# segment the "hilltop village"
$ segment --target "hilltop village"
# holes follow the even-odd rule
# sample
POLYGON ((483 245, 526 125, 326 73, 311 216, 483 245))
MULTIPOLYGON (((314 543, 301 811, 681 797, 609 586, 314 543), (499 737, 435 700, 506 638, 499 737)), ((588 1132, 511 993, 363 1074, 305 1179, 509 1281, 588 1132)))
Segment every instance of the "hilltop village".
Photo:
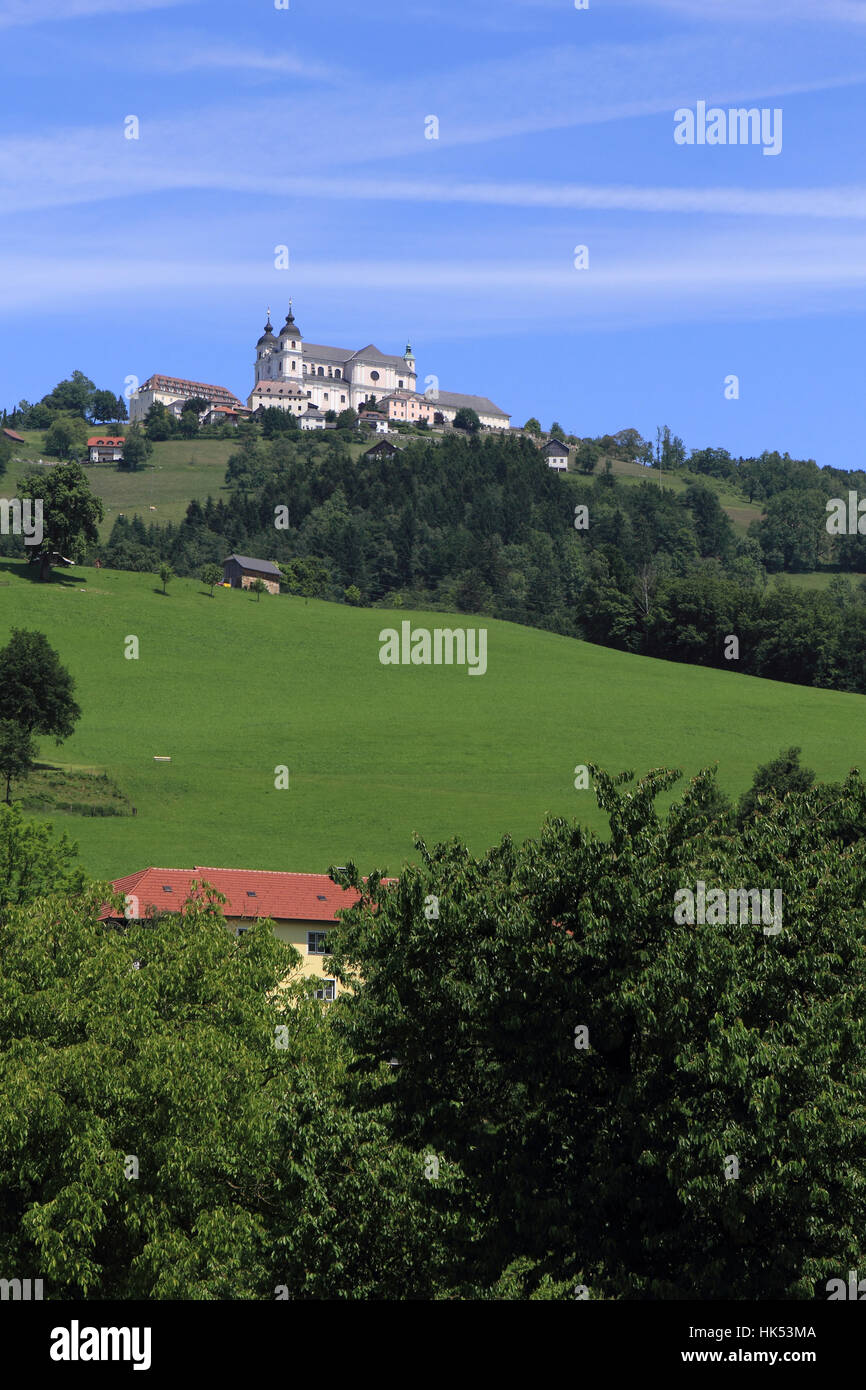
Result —
POLYGON ((255 347, 254 383, 245 404, 227 388, 161 374, 152 375, 131 395, 129 413, 131 422, 143 421, 152 405, 161 404, 177 415, 189 399, 206 400, 214 418, 236 422, 261 410, 274 407, 294 414, 303 429, 325 429, 327 413, 353 409, 362 414, 374 409, 386 421, 416 424, 423 421, 432 427, 452 425, 461 409, 475 411, 483 428, 508 431, 512 418, 487 397, 441 390, 436 376, 427 376, 422 393, 417 390, 416 360, 410 343, 402 355, 385 354, 371 343, 357 350, 307 342, 295 319, 291 300, 285 323, 276 335, 268 310, 267 321, 255 347))

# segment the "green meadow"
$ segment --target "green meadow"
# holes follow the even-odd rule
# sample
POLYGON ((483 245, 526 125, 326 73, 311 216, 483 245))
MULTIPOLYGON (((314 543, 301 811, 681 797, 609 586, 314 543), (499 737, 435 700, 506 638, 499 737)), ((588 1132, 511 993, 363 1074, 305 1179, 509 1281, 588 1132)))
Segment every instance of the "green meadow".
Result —
POLYGON ((174 580, 164 597, 153 575, 78 568, 58 572, 49 586, 30 578, 22 561, 0 561, 0 645, 13 625, 43 631, 74 676, 83 713, 74 736, 59 747, 43 738, 40 757, 65 767, 105 770, 138 814, 100 818, 56 812, 49 818, 79 843, 82 861, 95 874, 112 878, 146 865, 247 867, 317 872, 349 860, 394 871, 414 856, 413 831, 432 842, 458 834, 478 852, 507 832, 519 839, 536 834, 546 812, 604 828, 591 792, 574 790, 574 766, 593 760, 610 770, 679 766, 687 776, 718 759, 722 786, 733 794, 748 786, 755 768, 789 744, 801 744, 805 761, 823 779, 839 779, 861 756, 858 728, 866 710, 862 696, 801 687, 644 658, 493 620, 456 615, 373 610, 217 588, 212 600, 196 580, 174 580), (409 618, 416 627, 483 626, 488 629, 488 672, 472 677, 465 668, 382 666, 378 633, 409 618), (289 767, 290 787, 275 789, 275 767, 289 767), (123 656, 129 636, 139 638, 138 660, 123 656))

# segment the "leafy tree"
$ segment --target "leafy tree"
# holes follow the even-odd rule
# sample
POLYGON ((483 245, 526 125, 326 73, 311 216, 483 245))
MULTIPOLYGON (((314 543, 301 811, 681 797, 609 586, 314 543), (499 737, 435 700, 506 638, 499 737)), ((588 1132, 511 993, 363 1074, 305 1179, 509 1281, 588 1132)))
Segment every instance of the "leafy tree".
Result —
POLYGON ((157 572, 163 586, 162 592, 165 594, 167 585, 175 576, 173 569, 169 564, 163 563, 159 568, 157 572))
POLYGON ((322 560, 314 556, 296 557, 287 563, 279 565, 284 585, 288 592, 306 598, 329 598, 333 582, 332 573, 322 560))
POLYGON ((542 433, 540 422, 534 417, 530 417, 525 423, 524 428, 526 432, 540 437, 542 433))
POLYGON ((0 651, 0 720, 16 722, 27 734, 52 735, 58 743, 71 735, 82 712, 73 698, 75 682, 42 632, 13 628, 9 642, 0 651))
POLYGON ((362 593, 356 585, 350 585, 344 591, 345 600, 349 605, 358 606, 362 603, 362 593))
POLYGON ((741 797, 738 809, 738 816, 741 824, 754 815, 758 806, 758 798, 762 796, 778 800, 792 793, 803 793, 809 790, 815 780, 815 772, 800 766, 800 747, 792 747, 783 751, 772 761, 757 768, 751 787, 741 797))
POLYGON ((161 402, 154 402, 150 407, 145 418, 144 431, 148 439, 152 442, 162 442, 171 438, 178 432, 178 424, 174 417, 161 402))
POLYGON ((89 411, 95 388, 94 384, 82 371, 74 370, 70 378, 64 380, 57 384, 52 392, 43 397, 42 404, 53 411, 69 412, 84 419, 89 411))
POLYGON ((577 466, 582 473, 587 475, 593 472, 601 456, 601 450, 591 439, 582 439, 579 444, 576 451, 576 460, 577 466))
POLYGON ((43 541, 40 551, 40 577, 44 582, 51 578, 51 551, 55 549, 72 560, 82 559, 88 546, 95 545, 99 540, 98 524, 104 517, 103 502, 92 493, 86 473, 79 463, 73 462, 54 467, 47 473, 30 473, 18 482, 20 496, 43 500, 43 541))
POLYGON ((353 430, 357 428, 359 418, 357 413, 353 408, 349 407, 339 412, 336 422, 338 429, 349 429, 353 430))
POLYGON ((50 893, 73 893, 82 889, 87 880, 86 873, 75 865, 77 846, 63 833, 55 840, 51 826, 41 822, 24 820, 20 805, 0 806, 0 926, 4 921, 10 908, 34 902, 50 893))
POLYGON ((310 989, 297 980, 298 954, 274 937, 272 923, 256 923, 239 939, 226 929, 215 895, 202 892, 180 914, 118 925, 97 920, 106 888, 40 899, 12 910, 0 936, 3 965, 0 1017, 0 1209, 15 1216, 0 1223, 0 1268, 45 1278, 47 1296, 59 1299, 261 1300, 287 1296, 295 1300, 433 1298, 446 1287, 453 1167, 443 1159, 437 1183, 426 1179, 424 1155, 392 1142, 382 1121, 354 1106, 351 1058, 310 989))
POLYGON ((456 411, 453 424, 455 428, 464 429, 473 433, 477 432, 480 428, 481 424, 480 419, 477 413, 473 408, 463 407, 456 411))
POLYGON ((210 590, 210 596, 213 597, 214 586, 222 582, 223 572, 218 564, 210 563, 203 566, 201 573, 201 580, 210 590))
POLYGON ((551 424, 549 435, 554 438, 563 439, 565 438, 565 432, 557 420, 551 424))
POLYGON ((260 578, 256 578, 249 586, 250 590, 256 594, 257 598, 257 602, 260 602, 261 594, 266 591, 266 585, 260 578))
POLYGON ((135 471, 146 463, 152 452, 153 447, 151 441, 138 425, 132 425, 126 432, 122 458, 118 466, 124 470, 135 471))
POLYGON ((36 754, 36 747, 31 735, 22 725, 12 720, 2 719, 0 723, 0 778, 6 777, 5 800, 8 805, 11 801, 10 791, 12 781, 24 779, 32 769, 36 754))
MULTIPOLYGON (((477 860, 456 839, 431 850, 419 840, 420 865, 404 867, 396 884, 351 866, 333 876, 362 895, 329 936, 332 971, 348 990, 334 1025, 358 1056, 359 1100, 386 1123, 395 1142, 431 1150, 459 1167, 461 1182, 453 1213, 457 1233, 475 1225, 475 1240, 461 1245, 464 1296, 498 1285, 504 1271, 525 1260, 525 1289, 573 1279, 602 1299, 808 1299, 824 1295, 825 1280, 862 1263, 866 1194, 862 1179, 866 1026, 866 854, 862 843, 842 854, 823 794, 817 788, 766 807, 737 833, 705 814, 712 773, 702 773, 662 818, 654 805, 678 774, 656 770, 633 788, 590 767, 596 796, 611 826, 605 839, 561 819, 547 822, 539 838, 518 848, 508 839, 477 860), (781 931, 769 936, 754 920, 688 924, 674 909, 700 883, 734 892, 757 886, 782 893, 781 931), (398 1058, 388 1089, 377 1084, 383 1060, 398 1058)), ((851 825, 866 811, 866 786, 855 772, 837 792, 851 825)))
POLYGON ((89 402, 89 411, 91 419, 96 422, 106 422, 118 420, 125 418, 125 409, 123 417, 118 414, 118 402, 120 398, 110 391, 101 389, 94 391, 89 402))
POLYGON ((86 445, 87 431, 84 422, 75 416, 63 416, 55 419, 45 436, 43 450, 49 457, 66 458, 76 453, 81 453, 86 445))
POLYGON ((325 421, 328 423, 336 423, 337 419, 337 411, 330 409, 325 412, 325 421))

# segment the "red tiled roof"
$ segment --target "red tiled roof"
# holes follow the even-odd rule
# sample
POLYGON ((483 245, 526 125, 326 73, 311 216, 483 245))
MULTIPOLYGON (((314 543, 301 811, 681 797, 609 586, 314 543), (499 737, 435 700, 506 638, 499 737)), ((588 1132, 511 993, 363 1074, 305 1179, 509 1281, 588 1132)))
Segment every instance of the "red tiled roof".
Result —
MULTIPOLYGON (((360 896, 353 890, 344 890, 333 883, 327 875, 198 867, 191 870, 150 867, 112 881, 116 891, 138 900, 138 916, 145 917, 149 908, 177 912, 190 895, 193 881, 207 882, 227 897, 222 909, 225 916, 329 922, 336 921, 336 909, 354 906, 360 896)), ((104 918, 114 915, 113 910, 105 906, 100 916, 104 918)))
POLYGON ((114 437, 94 436, 87 439, 87 446, 90 447, 100 445, 113 446, 125 443, 125 437, 122 436, 114 437))
POLYGON ((26 442, 22 436, 13 430, 7 428, 3 428, 2 432, 4 436, 14 441, 23 443, 26 442))

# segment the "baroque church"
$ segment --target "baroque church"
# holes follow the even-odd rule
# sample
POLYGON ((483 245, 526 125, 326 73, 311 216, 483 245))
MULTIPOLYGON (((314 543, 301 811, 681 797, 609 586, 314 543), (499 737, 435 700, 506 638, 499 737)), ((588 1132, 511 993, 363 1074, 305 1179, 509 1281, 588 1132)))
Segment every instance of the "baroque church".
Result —
POLYGON ((412 350, 408 344, 402 357, 384 354, 371 344, 359 351, 306 342, 295 320, 291 300, 288 315, 278 335, 274 334, 269 314, 263 333, 256 344, 255 383, 247 402, 250 408, 274 406, 301 414, 311 407, 339 412, 348 408, 361 409, 373 398, 377 401, 397 390, 415 391, 417 378, 412 350))

